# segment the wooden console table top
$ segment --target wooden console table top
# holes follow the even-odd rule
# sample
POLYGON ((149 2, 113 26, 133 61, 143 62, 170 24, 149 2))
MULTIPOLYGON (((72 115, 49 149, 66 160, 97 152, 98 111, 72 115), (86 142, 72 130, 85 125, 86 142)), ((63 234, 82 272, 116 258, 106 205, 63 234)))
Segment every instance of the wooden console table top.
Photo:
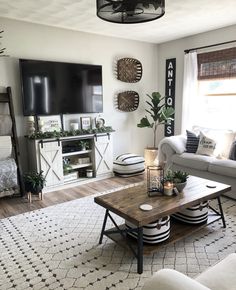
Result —
POLYGON ((193 176, 190 176, 188 180, 187 184, 182 193, 180 193, 176 196, 162 196, 148 197, 146 184, 125 189, 100 196, 95 197, 95 202, 105 208, 129 221, 138 227, 140 227, 155 221, 160 218, 174 213, 178 211, 197 204, 204 201, 213 199, 230 190, 231 186, 223 183, 215 182, 205 179, 193 176), (150 211, 143 211, 138 207, 142 204, 150 204, 154 208, 150 211), (216 188, 208 188, 206 184, 212 184, 216 185, 216 188))

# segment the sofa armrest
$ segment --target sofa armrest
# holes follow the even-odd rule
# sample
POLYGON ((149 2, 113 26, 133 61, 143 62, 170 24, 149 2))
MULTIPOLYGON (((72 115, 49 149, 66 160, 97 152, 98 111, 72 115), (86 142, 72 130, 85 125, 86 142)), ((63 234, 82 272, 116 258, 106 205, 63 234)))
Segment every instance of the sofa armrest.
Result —
POLYGON ((163 269, 161 270, 160 270, 149 279, 144 285, 142 289, 143 290, 211 290, 205 286, 181 273, 171 269, 163 269))
POLYGON ((163 138, 159 144, 158 149, 159 147, 158 154, 158 159, 160 163, 166 162, 167 164, 167 169, 171 164, 171 159, 172 155, 176 154, 181 154, 186 151, 186 136, 182 135, 178 135, 174 136, 168 137, 163 138))

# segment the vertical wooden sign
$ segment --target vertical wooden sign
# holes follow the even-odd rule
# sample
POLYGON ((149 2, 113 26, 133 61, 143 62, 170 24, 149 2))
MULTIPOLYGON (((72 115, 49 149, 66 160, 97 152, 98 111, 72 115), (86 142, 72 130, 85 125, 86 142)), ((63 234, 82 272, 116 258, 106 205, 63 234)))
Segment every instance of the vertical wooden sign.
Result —
MULTIPOLYGON (((166 62, 166 78, 165 89, 166 103, 166 107, 171 107, 175 109, 175 92, 176 72, 176 58, 171 58, 173 59, 167 59, 166 62)), ((174 119, 173 121, 169 121, 165 126, 165 135, 166 137, 174 135, 174 119)), ((174 118, 174 115, 171 117, 174 118)))

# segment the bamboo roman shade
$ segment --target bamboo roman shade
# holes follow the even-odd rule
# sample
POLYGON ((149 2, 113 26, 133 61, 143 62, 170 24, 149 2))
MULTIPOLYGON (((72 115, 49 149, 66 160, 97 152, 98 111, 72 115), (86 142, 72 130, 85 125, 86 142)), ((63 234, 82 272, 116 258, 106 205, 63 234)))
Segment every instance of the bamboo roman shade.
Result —
POLYGON ((225 78, 232 78, 232 77, 236 78, 236 48, 231 48, 227 49, 219 50, 217 51, 198 54, 198 80, 220 79, 225 78))

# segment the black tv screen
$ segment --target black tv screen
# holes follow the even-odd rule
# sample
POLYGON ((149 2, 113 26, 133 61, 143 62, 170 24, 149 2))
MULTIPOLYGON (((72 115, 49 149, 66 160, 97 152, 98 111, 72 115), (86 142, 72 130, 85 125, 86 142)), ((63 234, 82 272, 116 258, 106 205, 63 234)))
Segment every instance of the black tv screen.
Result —
POLYGON ((21 82, 22 86, 23 108, 23 112, 25 116, 32 115, 44 115, 86 113, 97 113, 103 111, 102 77, 102 67, 99 65, 92 65, 69 63, 20 59, 21 82))

